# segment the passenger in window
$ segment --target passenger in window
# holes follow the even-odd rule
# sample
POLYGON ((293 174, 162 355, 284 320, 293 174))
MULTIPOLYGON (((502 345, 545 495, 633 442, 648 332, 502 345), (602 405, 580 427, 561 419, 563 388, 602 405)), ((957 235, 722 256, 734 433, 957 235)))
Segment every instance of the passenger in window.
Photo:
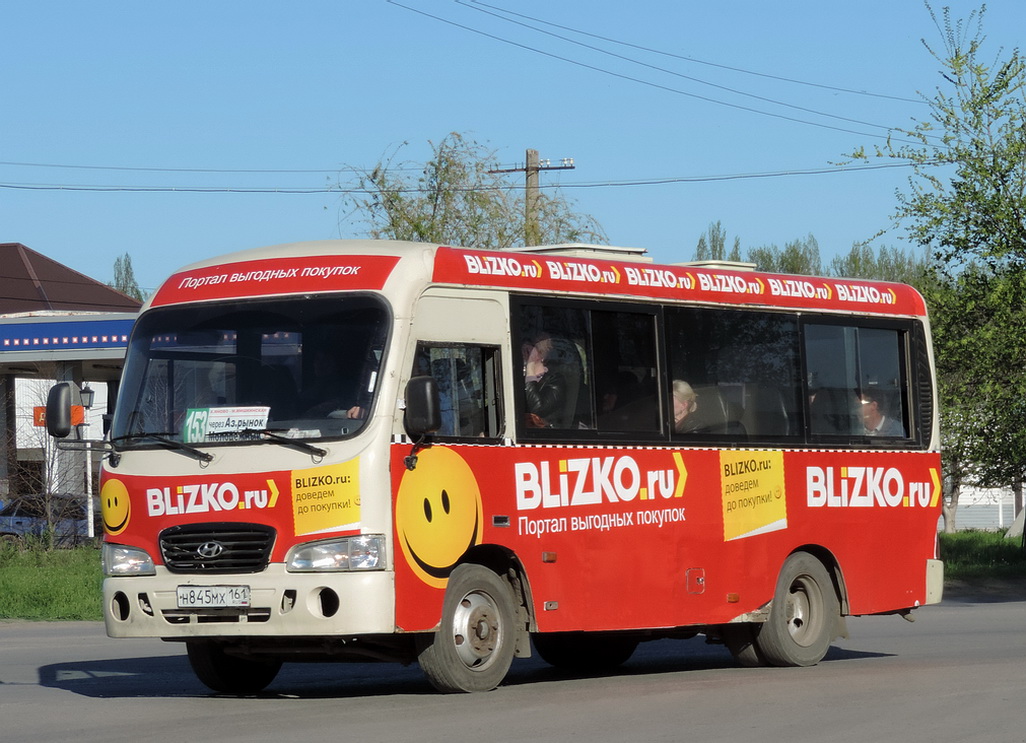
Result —
POLYGON ((573 343, 543 333, 524 345, 523 351, 524 359, 525 389, 528 416, 527 427, 550 428, 569 428, 573 426, 581 380, 580 361, 573 343))
POLYGON ((697 416, 693 415, 698 407, 697 396, 690 384, 682 380, 672 380, 672 393, 674 424, 674 431, 678 433, 694 432, 700 424, 697 416))
POLYGON ((882 391, 878 389, 868 389, 862 392, 861 401, 861 412, 867 435, 872 436, 895 437, 905 437, 904 427, 900 421, 890 415, 890 410, 888 396, 882 391))

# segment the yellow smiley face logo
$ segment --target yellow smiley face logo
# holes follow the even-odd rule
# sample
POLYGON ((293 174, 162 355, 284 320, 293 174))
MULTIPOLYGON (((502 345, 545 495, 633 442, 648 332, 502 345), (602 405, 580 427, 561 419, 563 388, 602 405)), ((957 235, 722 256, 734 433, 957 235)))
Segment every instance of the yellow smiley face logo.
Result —
POLYGON ((480 491, 474 474, 464 459, 450 448, 433 447, 420 452, 416 469, 404 473, 396 499, 395 516, 399 544, 408 564, 420 580, 434 587, 442 588, 462 555, 482 540, 482 505, 480 491))
POLYGON ((102 488, 100 497, 103 526, 106 533, 114 536, 124 531, 131 517, 131 505, 127 489, 121 481, 112 479, 105 482, 102 488))

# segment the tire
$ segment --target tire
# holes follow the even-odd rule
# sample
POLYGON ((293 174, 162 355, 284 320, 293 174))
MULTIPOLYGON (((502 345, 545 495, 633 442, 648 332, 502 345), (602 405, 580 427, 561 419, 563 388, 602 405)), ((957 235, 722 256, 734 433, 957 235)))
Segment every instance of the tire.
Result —
POLYGON ((496 688, 505 677, 514 657, 517 631, 515 625, 516 609, 510 585, 489 569, 476 564, 463 564, 456 567, 450 575, 443 603, 440 627, 418 654, 418 663, 436 690, 447 693, 488 691, 496 688))
POLYGON ((808 552, 793 553, 785 562, 778 579, 768 620, 759 628, 754 640, 757 652, 772 666, 809 666, 817 664, 825 655, 834 637, 840 614, 839 603, 832 579, 823 564, 808 552))
POLYGON ((747 667, 762 667, 770 665, 767 659, 762 654, 756 641, 762 625, 749 623, 740 623, 722 626, 721 635, 724 643, 740 666, 747 667))
POLYGON ((534 648, 544 661, 557 668, 577 672, 596 672, 608 670, 618 667, 628 660, 637 648, 638 639, 625 635, 595 633, 546 633, 533 635, 534 648))
POLYGON ((200 681, 214 691, 231 694, 245 694, 260 692, 273 681, 281 667, 281 661, 269 660, 256 660, 234 656, 225 652, 223 647, 215 643, 200 641, 188 641, 187 646, 188 659, 195 674, 200 681))

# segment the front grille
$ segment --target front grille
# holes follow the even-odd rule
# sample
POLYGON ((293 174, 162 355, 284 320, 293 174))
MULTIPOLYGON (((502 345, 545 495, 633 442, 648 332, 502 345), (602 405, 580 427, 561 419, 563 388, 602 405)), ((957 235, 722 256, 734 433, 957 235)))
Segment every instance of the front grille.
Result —
POLYGON ((243 609, 183 609, 163 610, 161 613, 166 622, 173 624, 239 623, 264 623, 269 621, 271 613, 270 608, 245 608, 243 609))
POLYGON ((256 524, 234 523, 209 523, 174 526, 161 532, 159 539, 164 564, 170 572, 215 574, 222 573, 247 573, 260 572, 266 568, 276 535, 274 528, 256 524))

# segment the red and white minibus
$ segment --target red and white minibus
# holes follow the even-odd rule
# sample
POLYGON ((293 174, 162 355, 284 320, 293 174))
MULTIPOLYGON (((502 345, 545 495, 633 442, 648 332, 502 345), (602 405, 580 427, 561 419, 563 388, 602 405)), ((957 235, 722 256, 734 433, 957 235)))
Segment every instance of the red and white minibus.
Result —
POLYGON ((246 693, 269 685, 284 660, 415 660, 441 691, 485 691, 501 683, 513 659, 535 652, 552 664, 589 670, 623 663, 641 640, 702 634, 727 646, 743 666, 817 664, 850 615, 901 614, 940 600, 943 574, 935 540, 941 488, 937 410, 927 310, 914 288, 885 282, 762 274, 738 265, 655 265, 637 250, 577 245, 486 251, 401 242, 329 241, 260 248, 194 264, 171 276, 146 304, 132 333, 102 473, 104 609, 108 635, 183 641, 198 678, 215 690, 246 693))

